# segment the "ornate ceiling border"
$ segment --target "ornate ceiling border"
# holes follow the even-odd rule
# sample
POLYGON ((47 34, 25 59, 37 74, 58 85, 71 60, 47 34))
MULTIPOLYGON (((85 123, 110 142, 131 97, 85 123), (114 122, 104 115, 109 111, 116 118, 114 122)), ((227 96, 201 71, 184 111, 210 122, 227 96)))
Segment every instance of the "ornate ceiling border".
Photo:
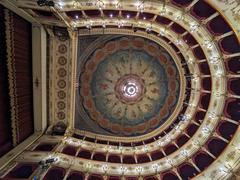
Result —
MULTIPOLYGON (((164 41, 150 34, 148 34, 144 32, 134 32, 130 30, 113 28, 111 29, 106 29, 105 32, 107 34, 116 34, 131 35, 143 37, 151 40, 155 42, 166 49, 173 58, 177 66, 180 76, 180 81, 181 83, 179 99, 176 107, 173 113, 172 114, 165 123, 158 128, 151 132, 147 134, 141 136, 131 137, 119 137, 103 135, 86 131, 76 130, 78 133, 83 134, 90 137, 100 139, 107 139, 109 140, 131 142, 138 140, 146 139, 160 133, 162 131, 174 121, 179 114, 180 111, 183 104, 183 102, 185 91, 186 83, 185 81, 183 69, 182 69, 180 60, 178 56, 174 51, 171 46, 164 41)), ((102 34, 102 29, 94 29, 91 31, 91 35, 102 34)), ((198 98, 197 95, 190 95, 193 96, 192 99, 196 96, 195 102, 197 102, 198 102, 198 98)), ((193 84, 193 87, 198 88, 199 85, 194 86, 193 84)), ((88 34, 87 33, 87 32, 83 34, 80 35, 88 34)))

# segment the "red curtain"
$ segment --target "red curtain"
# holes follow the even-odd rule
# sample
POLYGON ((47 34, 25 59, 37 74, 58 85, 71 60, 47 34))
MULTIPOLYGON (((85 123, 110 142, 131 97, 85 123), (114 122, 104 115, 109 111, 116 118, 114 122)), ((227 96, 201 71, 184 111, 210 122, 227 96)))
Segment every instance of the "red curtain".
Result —
POLYGON ((8 59, 10 66, 8 66, 13 73, 11 74, 13 79, 12 84, 13 92, 12 95, 10 92, 11 99, 14 99, 11 104, 11 110, 16 109, 18 110, 15 113, 16 117, 12 117, 12 125, 13 131, 14 140, 13 138, 14 145, 17 145, 28 137, 33 133, 33 103, 32 80, 32 43, 31 45, 32 40, 31 23, 30 23, 19 16, 10 11, 4 15, 8 15, 9 17, 6 24, 9 28, 11 37, 11 41, 7 42, 9 47, 11 45, 11 52, 8 51, 8 59))
POLYGON ((9 97, 8 92, 8 86, 9 88, 8 79, 7 65, 6 48, 5 32, 4 15, 4 10, 3 6, 0 6, 0 43, 0 93, 0 148, 0 157, 7 152, 12 148, 11 124, 10 113, 9 97))
POLYGON ((0 148, 0 156, 1 156, 8 152, 12 147, 17 145, 31 135, 34 131, 33 120, 33 114, 32 69, 32 46, 31 42, 32 40, 31 23, 30 23, 2 6, 0 6, 0 55, 0 148))

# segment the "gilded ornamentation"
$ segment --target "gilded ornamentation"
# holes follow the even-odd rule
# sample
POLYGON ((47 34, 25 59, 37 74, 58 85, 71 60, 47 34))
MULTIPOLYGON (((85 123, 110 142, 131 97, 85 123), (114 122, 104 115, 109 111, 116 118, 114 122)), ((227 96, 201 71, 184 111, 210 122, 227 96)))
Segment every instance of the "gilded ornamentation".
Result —
POLYGON ((67 48, 65 44, 61 44, 60 46, 59 44, 58 51, 59 53, 63 54, 67 52, 67 48))
MULTIPOLYGON (((52 100, 53 110, 52 117, 52 121, 61 120, 61 122, 66 123, 67 111, 67 102, 68 98, 66 98, 69 93, 69 88, 65 88, 67 87, 69 82, 68 80, 71 73, 68 68, 72 67, 70 66, 69 65, 67 59, 72 59, 70 58, 71 54, 71 39, 68 37, 58 36, 54 36, 56 37, 52 38, 52 43, 54 44, 52 51, 54 53, 53 56, 52 71, 54 74, 52 79, 53 83, 52 91, 54 94, 54 100, 52 100)), ((56 122, 52 122, 53 125, 56 122)))
POLYGON ((57 84, 58 84, 58 87, 62 89, 66 87, 66 82, 63 80, 59 80, 57 84))
POLYGON ((58 91, 58 93, 57 93, 59 98, 62 99, 64 99, 66 97, 66 93, 63 91, 58 91))
POLYGON ((67 59, 63 56, 60 56, 58 59, 58 63, 61 65, 65 65, 67 63, 67 59))
POLYGON ((65 113, 63 112, 58 112, 57 115, 60 120, 63 120, 65 117, 65 113))
POLYGON ((59 101, 57 104, 57 107, 61 110, 65 109, 66 106, 64 102, 63 101, 59 101))
POLYGON ((60 68, 58 71, 58 75, 61 77, 65 77, 67 73, 65 69, 64 68, 60 68))
POLYGON ((236 151, 233 151, 227 154, 227 161, 229 161, 234 160, 234 159, 236 155, 236 151))

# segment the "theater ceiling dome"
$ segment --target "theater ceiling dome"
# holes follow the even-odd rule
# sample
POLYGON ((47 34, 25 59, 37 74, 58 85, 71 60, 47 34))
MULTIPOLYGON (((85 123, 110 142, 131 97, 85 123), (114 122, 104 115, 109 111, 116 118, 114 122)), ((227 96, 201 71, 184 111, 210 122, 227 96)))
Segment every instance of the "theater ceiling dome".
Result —
POLYGON ((93 121, 98 127, 102 128, 102 133, 107 132, 113 135, 126 136, 134 136, 147 133, 161 126, 173 113, 178 102, 180 90, 180 81, 178 69, 172 57, 163 47, 152 41, 140 37, 130 36, 121 36, 113 35, 110 40, 103 41, 104 36, 98 38, 88 46, 87 51, 91 48, 91 52, 82 52, 82 56, 79 57, 79 98, 76 99, 77 105, 76 111, 79 113, 79 118, 76 119, 77 128, 84 129, 82 128, 91 129, 94 133, 97 130, 90 127, 84 127, 82 121, 85 121, 85 124, 91 124, 86 121, 93 121), (84 114, 85 118, 81 118, 81 114, 84 114))
MULTIPOLYGON (((2 1, 10 7, 20 8, 20 13, 26 13, 27 17, 40 25, 32 29, 41 29, 47 32, 48 52, 47 70, 48 86, 46 103, 49 126, 45 134, 12 161, 12 167, 21 167, 18 162, 35 164, 49 156, 55 160, 47 170, 42 175, 43 179, 65 179, 110 180, 183 180, 192 179, 203 180, 240 178, 240 130, 239 126, 240 108, 240 92, 239 88, 240 80, 240 5, 239 0, 117 0, 54 0, 54 6, 39 6, 36 0, 2 1), (60 129, 57 134, 53 132, 60 129)), ((12 25, 12 19, 7 16, 8 24, 12 25)), ((40 85, 45 84, 39 79, 40 85)))

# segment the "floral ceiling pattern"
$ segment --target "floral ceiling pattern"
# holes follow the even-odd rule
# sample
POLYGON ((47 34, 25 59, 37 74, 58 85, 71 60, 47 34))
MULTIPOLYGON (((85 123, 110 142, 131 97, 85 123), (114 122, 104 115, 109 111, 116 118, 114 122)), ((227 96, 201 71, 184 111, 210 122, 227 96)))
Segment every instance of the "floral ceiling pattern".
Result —
POLYGON ((114 135, 129 136, 141 135, 152 131, 157 128, 167 120, 174 110, 178 101, 180 84, 178 70, 173 60, 165 50, 154 42, 142 38, 129 36, 112 39, 106 42, 98 48, 88 57, 86 62, 82 67, 81 74, 79 78, 79 83, 80 95, 85 113, 89 116, 89 120, 96 122, 100 127, 114 135))

